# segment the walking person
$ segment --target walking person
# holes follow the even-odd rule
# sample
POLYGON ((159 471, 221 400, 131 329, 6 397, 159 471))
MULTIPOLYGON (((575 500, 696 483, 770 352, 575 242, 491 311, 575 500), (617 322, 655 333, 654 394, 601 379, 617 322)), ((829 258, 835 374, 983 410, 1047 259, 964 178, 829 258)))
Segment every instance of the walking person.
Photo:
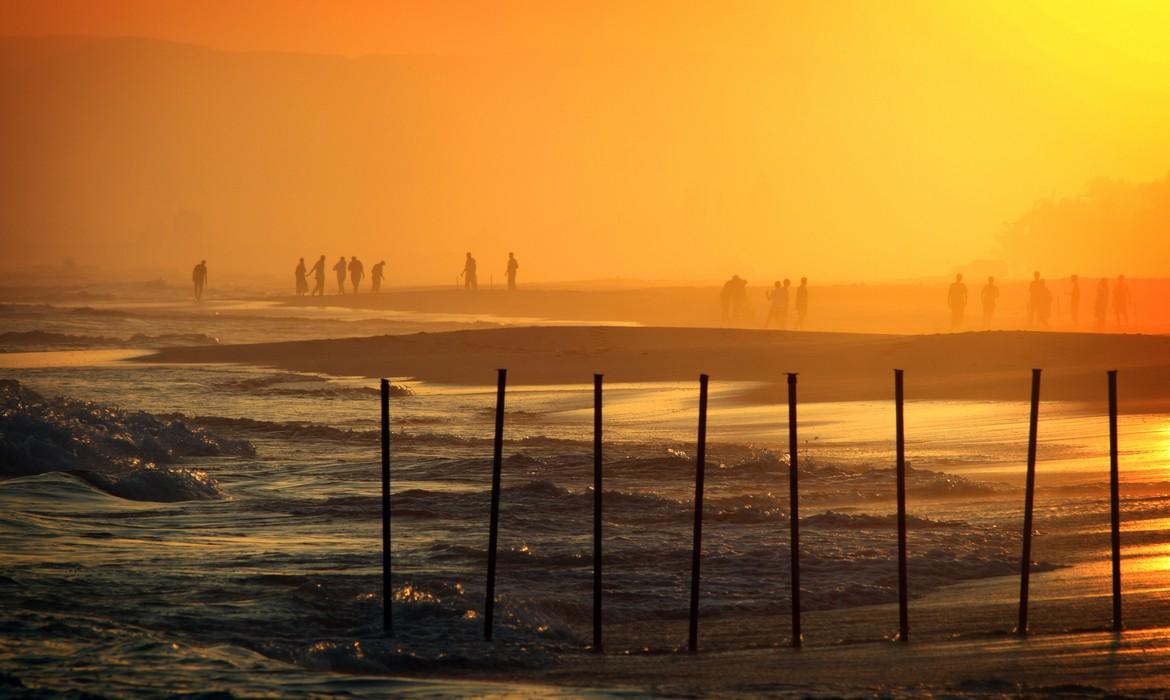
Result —
POLYGON ((294 271, 295 285, 295 292, 298 297, 304 296, 308 292, 307 273, 304 258, 301 257, 294 271))
POLYGON ((338 262, 333 266, 338 286, 338 294, 345 295, 345 284, 348 265, 344 256, 341 256, 338 262))
POLYGON ((1121 329, 1128 325, 1130 307, 1132 302, 1129 286, 1124 275, 1119 275, 1114 285, 1113 292, 1113 302, 1115 318, 1117 324, 1121 329))
POLYGON ((1102 278, 1098 283, 1094 308, 1094 315, 1096 323, 1096 327, 1098 331, 1103 331, 1106 325, 1108 301, 1109 296, 1108 283, 1106 279, 1102 278))
POLYGON ((1029 283, 1028 324, 1029 327, 1034 327, 1037 322, 1039 309, 1043 292, 1044 284, 1039 271, 1034 271, 1033 281, 1029 283))
POLYGON ((1070 299, 1070 315, 1072 324, 1074 327, 1079 325, 1080 288, 1079 283, 1079 276, 1073 273, 1070 278, 1072 288, 1069 293, 1070 299))
POLYGON ((474 290, 478 288, 477 277, 477 264, 471 253, 467 251, 466 255, 464 267, 460 275, 464 280, 464 288, 470 290, 474 290))
POLYGON ((1045 329, 1049 328, 1049 321, 1051 316, 1053 297, 1052 292, 1048 289, 1044 280, 1039 280, 1037 296, 1036 322, 1040 328, 1045 329))
POLYGON ((310 295, 324 296, 325 290, 326 272, 325 268, 326 264, 326 256, 322 254, 312 269, 315 281, 315 286, 310 295))
POLYGON ((384 277, 384 271, 385 261, 383 260, 375 264, 371 269, 371 289, 372 293, 379 293, 380 291, 381 283, 384 277))
POLYGON ((797 329, 803 329, 808 309, 808 281, 806 277, 802 277, 795 295, 795 308, 797 316, 796 325, 797 329))
POLYGON ((952 329, 959 329, 963 323, 968 296, 966 286, 962 281, 962 274, 956 274, 955 282, 950 285, 948 293, 948 306, 951 311, 951 321, 952 329))
POLYGON ((352 282, 354 295, 358 294, 359 287, 360 283, 364 277, 364 266, 355 256, 351 256, 351 259, 348 265, 349 274, 352 282))
POLYGON ((985 330, 990 328, 1000 293, 993 276, 989 276, 985 285, 981 291, 981 301, 983 316, 983 323, 985 330))
POLYGON ((790 280, 786 279, 782 282, 776 281, 772 290, 764 292, 770 303, 769 311, 763 327, 768 328, 770 323, 776 321, 776 327, 782 330, 786 328, 788 309, 790 280))
POLYGON ((192 274, 192 279, 194 287, 194 294, 196 301, 201 301, 208 277, 208 272, 206 264, 206 260, 201 260, 194 268, 192 274))
POLYGON ((509 252, 509 257, 507 263, 506 269, 507 287, 508 291, 516 291, 516 278, 519 265, 512 252, 509 252))

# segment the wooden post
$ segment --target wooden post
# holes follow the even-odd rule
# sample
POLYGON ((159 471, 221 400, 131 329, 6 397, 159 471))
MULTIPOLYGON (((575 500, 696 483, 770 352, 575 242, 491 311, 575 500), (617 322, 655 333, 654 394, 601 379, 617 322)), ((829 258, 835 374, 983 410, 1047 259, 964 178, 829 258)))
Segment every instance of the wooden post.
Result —
POLYGON ((791 573, 792 629, 792 647, 802 646, 800 591, 799 552, 798 446, 797 427, 797 373, 787 373, 788 393, 790 473, 790 541, 791 573))
POLYGON ((1111 536, 1112 558, 1113 630, 1119 632, 1123 629, 1122 614, 1121 580, 1120 516, 1119 493, 1119 475, 1117 410, 1117 370, 1108 371, 1109 431, 1110 457, 1111 536))
POLYGON ((488 567, 485 601, 484 630, 485 641, 492 641, 494 603, 495 575, 497 556, 498 528, 502 462, 502 448, 506 378, 506 369, 499 369, 495 423, 491 500, 489 534, 488 567))
POLYGON ((906 523, 905 483, 906 473, 904 431, 904 401, 903 370, 895 368, 896 438, 896 484, 898 547, 899 607, 899 642, 909 642, 908 597, 906 523))
POLYGON ((1024 636, 1028 631, 1028 605, 1034 494, 1038 416, 1041 369, 1032 369, 1031 402, 1024 516, 1020 587, 1019 616, 1016 632, 1024 636))
POLYGON ((602 388, 603 374, 594 374, 594 494, 593 533, 594 546, 593 555, 593 651, 600 654, 603 650, 602 641, 602 478, 602 388))
POLYGON ((698 431, 696 454, 696 462, 693 541, 689 632, 688 649, 691 654, 697 653, 699 597, 704 479, 705 465, 705 448, 708 388, 708 375, 700 374, 700 389, 698 431))
POLYGON ((392 610, 393 591, 391 576, 391 559, 392 555, 391 538, 390 471, 390 424, 389 407, 390 383, 388 379, 383 378, 380 382, 381 424, 381 467, 382 495, 381 504, 382 526, 382 558, 383 570, 382 574, 383 602, 383 622, 384 636, 393 637, 392 610))

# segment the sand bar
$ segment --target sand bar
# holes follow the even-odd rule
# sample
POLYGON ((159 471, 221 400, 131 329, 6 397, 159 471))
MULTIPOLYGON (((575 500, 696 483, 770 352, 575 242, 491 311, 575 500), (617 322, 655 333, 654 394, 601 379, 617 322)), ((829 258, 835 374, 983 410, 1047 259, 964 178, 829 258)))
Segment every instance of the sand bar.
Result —
POLYGON ((809 401, 888 399, 892 392, 892 368, 904 368, 909 399, 1028 400, 1031 368, 1044 368, 1043 399, 1104 402, 1107 369, 1121 370, 1121 395, 1124 411, 1163 410, 1170 401, 1170 336, 1004 331, 913 336, 688 328, 562 327, 520 327, 345 339, 163 349, 140 360, 173 363, 239 363, 337 375, 409 377, 429 382, 474 385, 494 385, 496 368, 508 367, 510 384, 586 384, 597 371, 613 382, 685 381, 707 372, 714 380, 760 381, 764 384, 747 398, 762 401, 780 400, 785 372, 800 372, 800 397, 809 401))

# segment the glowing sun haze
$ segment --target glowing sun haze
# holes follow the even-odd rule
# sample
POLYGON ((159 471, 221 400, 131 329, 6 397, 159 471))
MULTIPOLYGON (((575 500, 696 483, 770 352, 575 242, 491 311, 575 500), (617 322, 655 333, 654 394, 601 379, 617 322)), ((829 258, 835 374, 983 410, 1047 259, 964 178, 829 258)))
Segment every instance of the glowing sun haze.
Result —
MULTIPOLYGON (((620 277, 715 281, 736 272, 754 281, 806 275, 822 281, 875 280, 939 275, 977 259, 1002 258, 998 236, 1040 198, 1076 196, 1100 176, 1138 183, 1162 179, 1170 169, 1170 54, 1165 48, 1170 3, 1158 2, 296 2, 7 2, 0 6, 0 86, 9 105, 0 139, 6 157, 0 205, 4 262, 57 262, 66 256, 105 267, 188 271, 195 258, 207 258, 215 271, 287 274, 300 256, 385 258, 391 284, 450 283, 467 249, 479 256, 482 274, 500 277, 508 250, 515 250, 528 281, 620 277), (131 41, 126 36, 184 44, 131 41)), ((1118 254, 1126 270, 1094 268, 1101 255, 1090 246, 1072 258, 1082 275, 1159 275, 1170 263, 1165 236, 1155 236, 1118 254)), ((1016 274, 1044 265, 1044 260, 1006 260, 1016 274)))

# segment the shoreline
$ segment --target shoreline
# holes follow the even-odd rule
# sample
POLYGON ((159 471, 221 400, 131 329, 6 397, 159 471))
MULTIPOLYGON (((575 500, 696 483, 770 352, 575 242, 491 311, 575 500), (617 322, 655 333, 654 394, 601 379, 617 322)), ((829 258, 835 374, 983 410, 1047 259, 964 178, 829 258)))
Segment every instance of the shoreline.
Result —
POLYGON ((800 374, 800 400, 811 402, 888 399, 892 394, 892 369, 904 369, 908 399, 1028 401, 1032 367, 1045 369, 1041 400, 1105 403, 1107 370, 1119 369, 1123 412, 1162 411, 1170 404, 1170 336, 1001 331, 906 336, 873 334, 698 328, 579 326, 536 326, 238 345, 166 348, 128 361, 157 363, 242 364, 341 376, 402 377, 434 383, 485 386, 494 385, 498 368, 508 368, 510 383, 526 385, 582 384, 599 372, 612 382, 689 381, 706 372, 715 380, 761 382, 759 387, 743 394, 750 403, 783 401, 787 371, 800 374))

